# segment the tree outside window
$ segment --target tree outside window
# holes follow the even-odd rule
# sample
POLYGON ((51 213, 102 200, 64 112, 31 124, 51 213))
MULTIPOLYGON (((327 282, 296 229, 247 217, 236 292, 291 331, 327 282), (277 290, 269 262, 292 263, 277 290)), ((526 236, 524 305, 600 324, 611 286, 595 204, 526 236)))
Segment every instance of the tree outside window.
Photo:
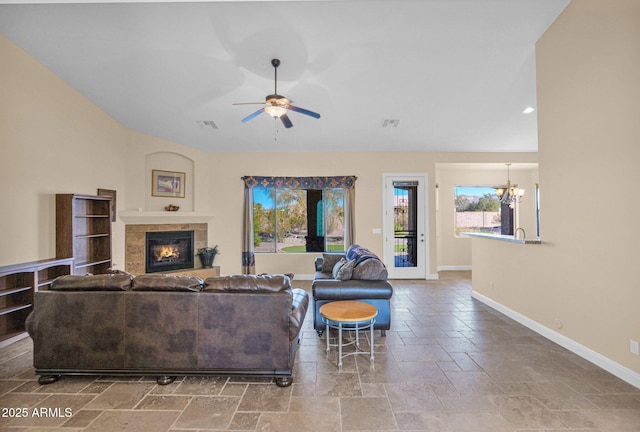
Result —
POLYGON ((253 210, 254 245, 255 252, 306 252, 341 251, 345 250, 344 241, 344 190, 328 188, 319 190, 315 190, 280 188, 268 188, 254 187, 253 192, 254 205, 253 210))
POLYGON ((500 202, 495 194, 495 188, 484 186, 456 186, 454 198, 455 202, 455 236, 458 237, 463 232, 482 232, 496 234, 500 234, 501 230, 501 207, 500 202))

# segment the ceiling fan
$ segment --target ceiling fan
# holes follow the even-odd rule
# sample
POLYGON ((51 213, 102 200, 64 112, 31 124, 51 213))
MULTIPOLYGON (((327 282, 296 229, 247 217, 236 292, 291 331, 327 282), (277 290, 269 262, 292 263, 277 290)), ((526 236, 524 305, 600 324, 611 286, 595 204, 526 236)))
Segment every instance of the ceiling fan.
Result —
POLYGON ((280 64, 280 59, 272 59, 271 63, 274 68, 274 94, 268 95, 265 98, 265 102, 234 103, 234 105, 263 104, 265 105, 264 107, 246 117, 241 120, 243 123, 249 121, 263 112, 265 112, 275 118, 280 118, 285 128, 291 128, 293 125, 287 114, 287 110, 298 112, 315 118, 320 118, 320 114, 312 111, 295 106, 290 104, 291 101, 285 97, 277 93, 277 69, 280 64))

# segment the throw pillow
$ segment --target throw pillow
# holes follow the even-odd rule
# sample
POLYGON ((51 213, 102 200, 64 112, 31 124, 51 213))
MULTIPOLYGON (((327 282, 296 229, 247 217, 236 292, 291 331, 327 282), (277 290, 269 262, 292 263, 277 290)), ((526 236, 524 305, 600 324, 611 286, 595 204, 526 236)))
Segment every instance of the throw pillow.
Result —
POLYGON ((340 259, 344 258, 344 254, 338 253, 323 253, 323 257, 322 272, 325 273, 331 273, 335 265, 340 259))
POLYGON ((386 268, 383 263, 378 259, 374 258, 370 258, 360 263, 355 266, 352 277, 353 279, 370 280, 386 280, 388 277, 388 273, 386 268))
POLYGON ((338 276, 339 273, 341 269, 346 263, 347 262, 345 258, 341 258, 334 266, 332 270, 332 275, 333 279, 339 279, 338 276))
POLYGON ((355 264, 355 260, 349 260, 344 263, 340 268, 337 273, 334 279, 345 280, 350 280, 352 277, 355 264))

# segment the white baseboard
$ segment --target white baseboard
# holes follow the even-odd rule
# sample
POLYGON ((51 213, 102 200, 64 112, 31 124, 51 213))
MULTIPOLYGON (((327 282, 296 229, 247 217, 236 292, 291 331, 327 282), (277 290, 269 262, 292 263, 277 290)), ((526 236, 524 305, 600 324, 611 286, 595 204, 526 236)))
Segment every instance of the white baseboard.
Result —
POLYGON ((410 278, 412 277, 406 278, 397 278, 389 277, 389 280, 403 281, 404 280, 438 280, 439 278, 439 274, 435 273, 437 274, 426 274, 425 278, 424 279, 420 278, 410 278))
POLYGON ((581 357, 611 373, 619 378, 640 389, 640 374, 581 344, 537 322, 526 316, 503 305, 479 293, 472 291, 471 296, 476 299, 507 316, 546 338, 554 342, 581 357))
POLYGON ((471 271, 473 266, 469 265, 467 266, 438 266, 438 271, 471 271))

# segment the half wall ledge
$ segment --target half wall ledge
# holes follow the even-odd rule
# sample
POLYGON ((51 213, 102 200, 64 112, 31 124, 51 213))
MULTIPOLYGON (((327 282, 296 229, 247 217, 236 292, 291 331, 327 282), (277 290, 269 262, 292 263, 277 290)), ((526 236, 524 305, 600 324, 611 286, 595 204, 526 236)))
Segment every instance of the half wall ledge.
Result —
POLYGON ((541 244, 542 242, 539 238, 527 239, 523 239, 517 238, 512 235, 507 235, 493 234, 470 232, 464 232, 460 234, 469 237, 481 238, 499 241, 515 243, 522 244, 541 244))

